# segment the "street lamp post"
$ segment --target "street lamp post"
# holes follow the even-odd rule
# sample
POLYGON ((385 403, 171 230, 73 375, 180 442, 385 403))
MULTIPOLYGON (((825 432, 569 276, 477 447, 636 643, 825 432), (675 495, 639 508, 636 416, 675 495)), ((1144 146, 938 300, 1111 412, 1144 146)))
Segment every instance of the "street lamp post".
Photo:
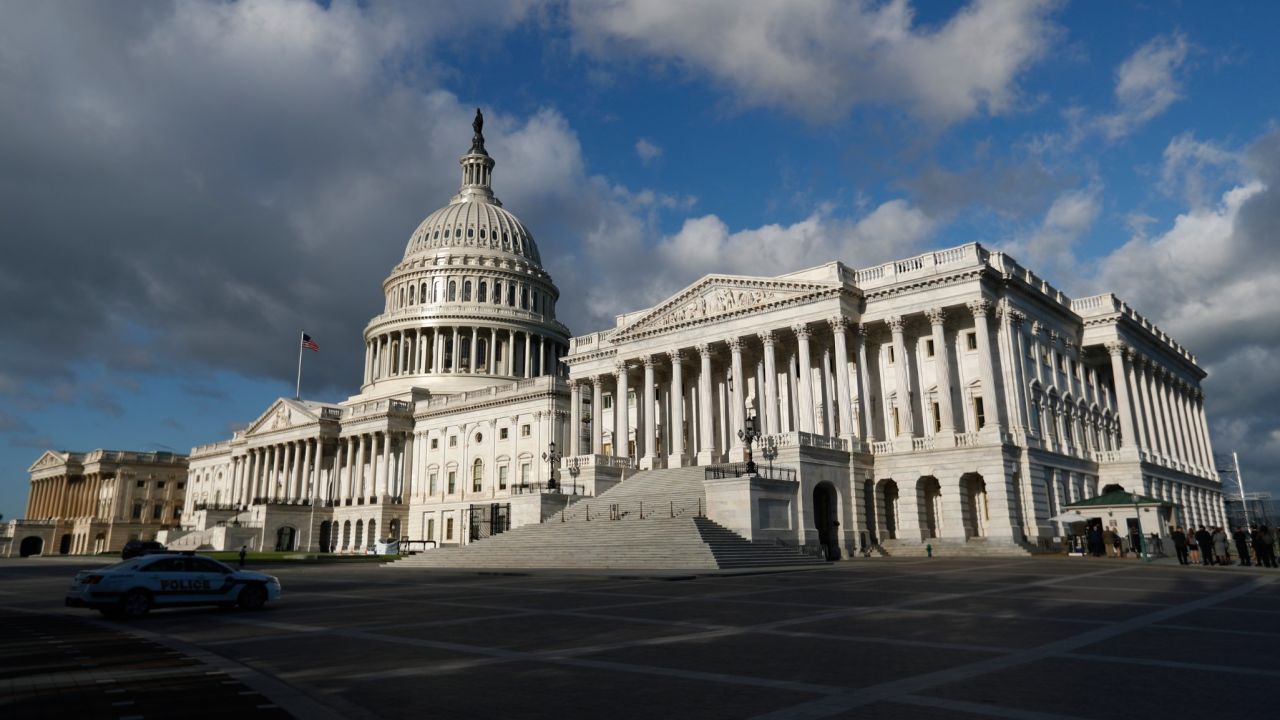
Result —
POLYGON ((746 473, 751 474, 756 473, 756 466, 753 459, 752 444, 761 437, 756 428, 756 418, 753 412, 745 418, 745 427, 737 432, 738 438, 743 441, 746 447, 746 473))
POLYGON ((769 476, 773 478, 772 471, 773 460, 778 456, 778 450, 776 440, 772 437, 761 442, 761 454, 769 463, 769 476))
POLYGON ((550 473, 547 486, 549 490, 558 488, 556 477, 556 469, 562 457, 560 453, 556 451, 556 444, 552 441, 548 446, 548 450, 542 454, 542 459, 548 463, 550 467, 550 473))

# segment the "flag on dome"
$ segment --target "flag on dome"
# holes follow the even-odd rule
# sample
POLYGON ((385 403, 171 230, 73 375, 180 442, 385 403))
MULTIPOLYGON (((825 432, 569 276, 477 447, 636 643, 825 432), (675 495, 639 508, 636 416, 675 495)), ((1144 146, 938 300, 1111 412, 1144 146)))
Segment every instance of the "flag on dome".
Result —
POLYGON ((320 348, 318 344, 308 335, 304 333, 302 336, 302 340, 301 347, 307 349, 318 352, 320 348))

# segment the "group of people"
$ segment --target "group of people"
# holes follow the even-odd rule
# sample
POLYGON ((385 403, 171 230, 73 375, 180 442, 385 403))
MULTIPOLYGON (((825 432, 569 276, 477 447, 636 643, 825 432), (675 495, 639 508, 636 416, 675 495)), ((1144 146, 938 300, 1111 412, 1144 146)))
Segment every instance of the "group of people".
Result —
POLYGON ((1207 528, 1200 524, 1195 532, 1188 534, 1180 525, 1170 534, 1180 564, 1225 565, 1232 564, 1231 546, 1234 542, 1239 564, 1245 566, 1256 564, 1261 567, 1276 568, 1276 535, 1268 525, 1255 525, 1250 529, 1238 528, 1229 536, 1222 527, 1207 528))

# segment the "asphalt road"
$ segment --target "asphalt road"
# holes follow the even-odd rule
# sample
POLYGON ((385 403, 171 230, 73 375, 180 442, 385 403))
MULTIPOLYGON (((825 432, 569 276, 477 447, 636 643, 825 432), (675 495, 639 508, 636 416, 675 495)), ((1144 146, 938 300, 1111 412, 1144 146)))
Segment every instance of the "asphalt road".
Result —
POLYGON ((354 566, 282 566, 268 569, 282 579, 284 599, 255 613, 195 609, 160 611, 138 621, 106 621, 91 611, 62 608, 62 593, 81 560, 0 561, 0 717, 11 718, 301 717, 306 718, 910 718, 915 719, 995 717, 1034 720, 1058 718, 1274 717, 1280 676, 1280 571, 1206 568, 1105 559, 1019 559, 860 560, 808 571, 750 575, 649 577, 580 573, 469 573, 354 566))

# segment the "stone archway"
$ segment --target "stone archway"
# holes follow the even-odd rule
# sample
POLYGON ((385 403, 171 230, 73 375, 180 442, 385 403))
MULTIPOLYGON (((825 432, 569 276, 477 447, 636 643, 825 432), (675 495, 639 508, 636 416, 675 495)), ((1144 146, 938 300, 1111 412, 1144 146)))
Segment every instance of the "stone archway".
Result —
POLYGON ((885 479, 878 482, 877 497, 877 508, 881 509, 883 536, 879 540, 898 539, 900 525, 899 500, 899 486, 893 479, 885 479))
POLYGON ((942 502, 942 493, 939 481, 934 476, 923 476, 916 481, 919 518, 919 523, 923 538, 928 539, 938 538, 941 534, 942 502))
POLYGON ((829 482, 821 482, 814 488, 812 497, 814 522, 820 544, 824 550, 824 555, 827 560, 838 560, 841 556, 838 515, 839 501, 837 492, 833 484, 829 482))
POLYGON ((867 551, 867 543, 875 544, 879 542, 879 524, 876 520, 883 510, 877 510, 875 483, 871 479, 863 482, 862 491, 862 497, 864 512, 864 527, 868 529, 863 535, 859 550, 863 552, 867 551))
POLYGON ((400 539, 400 520, 397 518, 392 518, 388 523, 388 540, 395 541, 400 539))
POLYGON ((58 551, 60 555, 67 555, 71 553, 72 543, 72 535, 68 533, 61 535, 58 551))
POLYGON ((363 519, 358 519, 355 524, 352 549, 358 551, 363 548, 364 534, 364 527, 365 527, 363 519))
POLYGON ((318 547, 321 552, 329 552, 333 543, 331 542, 332 528, 332 523, 327 520, 321 522, 319 529, 319 540, 318 547))
POLYGON ((19 548, 19 553, 20 557, 28 557, 42 554, 44 546, 44 539, 39 536, 28 536, 21 541, 19 548))
POLYGON ((989 521, 989 512, 985 480, 980 474, 970 473, 961 477, 960 486, 962 495, 964 515, 964 525, 966 537, 986 537, 988 533, 989 521))
POLYGON ((278 528, 275 547, 275 551, 291 551, 296 549, 297 531, 294 527, 286 525, 278 528))
POLYGON ((343 522, 342 532, 341 550, 345 551, 350 548, 351 538, 351 521, 348 520, 343 522))

